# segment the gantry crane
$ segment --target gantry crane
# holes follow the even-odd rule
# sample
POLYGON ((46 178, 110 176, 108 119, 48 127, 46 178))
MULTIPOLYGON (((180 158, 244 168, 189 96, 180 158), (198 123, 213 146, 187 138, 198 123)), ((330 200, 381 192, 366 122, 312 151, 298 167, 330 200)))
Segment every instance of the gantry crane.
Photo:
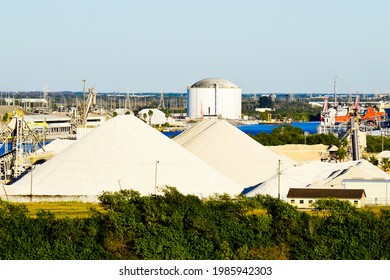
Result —
POLYGON ((71 119, 71 121, 74 133, 76 133, 77 127, 82 126, 86 126, 87 122, 88 115, 95 107, 96 109, 96 93, 93 87, 90 87, 88 91, 88 95, 86 100, 82 102, 81 103, 76 111, 72 112, 71 119))
POLYGON ((19 113, 14 113, 10 120, 4 128, 0 135, 0 149, 4 147, 4 153, 0 157, 0 179, 3 183, 7 183, 17 178, 32 165, 38 156, 35 152, 40 148, 44 151, 43 145, 44 140, 44 136, 32 131, 24 119, 23 115, 19 113))

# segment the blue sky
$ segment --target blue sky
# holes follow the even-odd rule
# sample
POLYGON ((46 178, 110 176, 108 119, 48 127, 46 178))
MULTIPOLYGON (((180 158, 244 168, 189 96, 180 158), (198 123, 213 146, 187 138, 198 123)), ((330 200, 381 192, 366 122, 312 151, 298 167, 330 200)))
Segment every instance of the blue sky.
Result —
POLYGON ((98 92, 186 92, 186 86, 206 77, 223 77, 242 87, 243 92, 333 92, 333 82, 337 75, 337 92, 390 92, 390 1, 328 0, 324 1, 302 0, 239 0, 235 1, 201 0, 194 1, 176 0, 155 1, 151 0, 134 1, 130 0, 91 1, 85 0, 40 0, 30 1, 24 0, 6 1, 0 0, 0 91, 41 90, 46 87, 51 91, 71 90, 82 91, 82 80, 86 78, 88 87, 93 85, 98 92))

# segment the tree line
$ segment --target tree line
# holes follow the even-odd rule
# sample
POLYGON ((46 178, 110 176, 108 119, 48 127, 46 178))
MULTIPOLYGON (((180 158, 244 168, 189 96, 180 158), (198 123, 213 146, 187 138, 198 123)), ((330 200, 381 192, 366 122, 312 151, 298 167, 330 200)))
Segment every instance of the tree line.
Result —
POLYGON ((272 130, 270 134, 263 132, 256 135, 251 135, 253 139, 266 146, 272 146, 290 144, 305 144, 312 145, 316 144, 333 145, 339 146, 339 141, 337 137, 332 133, 326 134, 313 134, 305 135, 303 130, 301 128, 295 127, 289 124, 282 124, 272 130))
POLYGON ((284 101, 282 98, 274 98, 271 96, 260 96, 258 103, 258 108, 269 108, 273 110, 265 112, 256 114, 260 120, 268 120, 268 114, 271 114, 273 119, 283 120, 284 118, 293 120, 298 121, 318 121, 320 118, 320 109, 312 106, 308 103, 303 102, 299 101, 291 101, 286 98, 284 101))
POLYGON ((91 215, 87 218, 57 218, 49 211, 40 211, 36 218, 29 217, 27 207, 0 200, 0 259, 65 259, 80 260, 84 259, 105 260, 111 259, 172 260, 254 260, 291 259, 302 260, 343 259, 390 259, 390 211, 384 210, 378 215, 368 210, 357 209, 349 203, 329 198, 317 201, 315 211, 303 212, 281 200, 268 196, 258 195, 252 198, 244 196, 232 197, 225 195, 216 195, 205 200, 192 195, 183 195, 174 188, 167 187, 161 195, 153 195, 143 196, 131 189, 113 193, 103 193, 99 198, 106 211, 98 211, 91 209, 91 215))

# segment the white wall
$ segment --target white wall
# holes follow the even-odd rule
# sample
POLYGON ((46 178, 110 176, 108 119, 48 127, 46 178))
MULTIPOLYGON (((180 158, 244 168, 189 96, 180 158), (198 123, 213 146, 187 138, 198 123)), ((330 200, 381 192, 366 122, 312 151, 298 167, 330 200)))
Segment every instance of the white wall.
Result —
MULTIPOLYGON (((310 198, 288 198, 288 203, 300 209, 306 209, 313 208, 312 204, 318 199, 310 198)), ((359 208, 364 207, 365 205, 365 198, 361 198, 363 199, 339 199, 344 201, 348 201, 353 205, 354 205, 359 208), (355 201, 357 201, 357 204, 355 204, 355 201)))
POLYGON ((349 180, 343 180, 341 184, 343 189, 364 189, 366 194, 366 204, 380 204, 385 205, 390 204, 390 180, 357 180, 351 179, 349 180))
POLYGON ((187 116, 191 118, 198 118, 202 116, 201 112, 203 109, 203 115, 219 115, 223 118, 230 119, 241 119, 241 98, 242 92, 240 88, 217 88, 217 92, 215 93, 216 88, 188 88, 187 93, 187 116), (217 108, 215 108, 215 104, 217 104, 217 108), (214 100, 216 96, 217 100, 214 100))
POLYGON ((170 117, 166 118, 165 113, 157 109, 143 109, 138 113, 138 117, 143 120, 147 123, 149 124, 149 113, 148 115, 149 110, 153 111, 153 115, 152 115, 150 124, 155 125, 161 125, 166 123, 167 121, 171 126, 175 121, 174 119, 170 117), (146 114, 146 118, 143 117, 144 113, 146 114))

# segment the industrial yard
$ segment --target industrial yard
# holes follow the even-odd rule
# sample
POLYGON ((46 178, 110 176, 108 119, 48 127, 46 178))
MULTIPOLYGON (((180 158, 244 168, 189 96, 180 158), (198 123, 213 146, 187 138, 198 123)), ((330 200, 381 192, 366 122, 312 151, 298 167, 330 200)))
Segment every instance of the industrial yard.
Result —
MULTIPOLYGON (((78 94, 51 95, 43 91, 41 98, 15 98, 13 94, 3 94, 1 101, 8 104, 3 109, 13 111, 3 113, 2 145, 4 152, 1 158, 0 172, 3 183, 0 194, 3 199, 16 202, 67 201, 98 202, 98 196, 105 191, 118 191, 124 189, 134 189, 144 195, 160 193, 165 186, 175 186, 182 194, 195 194, 203 199, 215 193, 226 193, 232 196, 243 194, 250 196, 258 194, 268 194, 290 202, 299 198, 289 199, 287 195, 289 188, 365 188, 362 205, 389 204, 390 200, 387 196, 387 183, 390 179, 390 175, 361 157, 365 146, 365 131, 355 135, 346 133, 340 136, 351 145, 351 153, 342 160, 329 156, 331 152, 326 146, 313 146, 309 145, 265 147, 237 128, 237 124, 260 122, 261 112, 255 108, 264 105, 279 106, 284 103, 295 104, 298 96, 278 97, 271 95, 243 95, 240 87, 229 81, 219 78, 205 78, 187 87, 187 94, 118 94, 114 95, 100 94, 92 87, 86 89, 84 84, 83 92, 78 94), (182 132, 171 140, 160 132, 175 128, 182 132), (242 110, 251 114, 243 115, 242 110)), ((337 125, 334 119, 330 121, 329 97, 299 95, 301 104, 308 104, 312 98, 322 100, 321 107, 316 109, 322 115, 318 128, 325 131, 337 125)), ((375 104, 375 95, 361 100, 357 97, 351 108, 367 104, 375 104)))

